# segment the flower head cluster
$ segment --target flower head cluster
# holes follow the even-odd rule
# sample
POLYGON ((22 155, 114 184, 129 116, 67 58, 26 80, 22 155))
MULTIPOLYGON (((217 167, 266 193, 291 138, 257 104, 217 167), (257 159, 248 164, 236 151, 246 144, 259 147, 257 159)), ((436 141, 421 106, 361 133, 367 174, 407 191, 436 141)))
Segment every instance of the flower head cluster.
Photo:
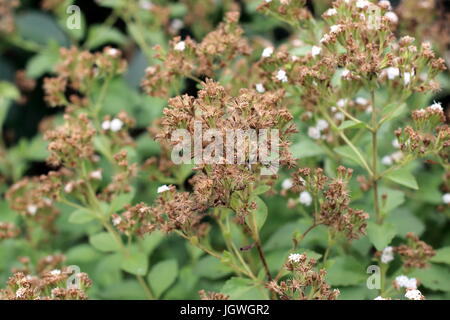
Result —
POLYGON ((19 7, 20 1, 18 0, 0 0, 0 34, 4 33, 7 34, 12 33, 15 29, 14 12, 15 8, 19 7))
POLYGON ((318 271, 315 270, 316 261, 311 258, 309 260, 306 254, 291 254, 284 267, 290 272, 290 278, 279 283, 276 281, 272 281, 266 284, 267 288, 275 293, 283 300, 305 300, 309 299, 314 300, 336 300, 340 292, 336 289, 332 290, 330 286, 325 282, 326 271, 322 269, 318 271))
POLYGON ((161 47, 157 46, 155 49, 157 52, 156 57, 162 60, 164 64, 147 67, 146 76, 142 83, 142 87, 149 95, 166 97, 169 92, 170 84, 176 81, 177 78, 184 77, 201 76, 203 75, 211 77, 215 69, 223 68, 232 61, 238 55, 246 55, 250 53, 250 49, 246 42, 241 36, 244 31, 238 26, 239 12, 228 12, 225 16, 225 20, 216 29, 205 36, 201 43, 197 43, 189 37, 182 41, 180 37, 174 38, 167 53, 163 52, 161 47))
POLYGON ((25 178, 19 181, 10 187, 6 194, 6 199, 8 200, 10 207, 24 217, 36 222, 48 231, 54 231, 54 222, 60 212, 54 205, 55 200, 59 199, 59 193, 62 186, 61 181, 61 177, 65 175, 65 170, 60 171, 51 171, 49 174, 31 178, 25 178))
POLYGON ((60 106, 69 106, 72 108, 82 108, 86 106, 86 101, 83 96, 72 94, 67 99, 66 92, 69 89, 76 92, 85 93, 91 89, 96 80, 115 76, 124 72, 126 68, 126 64, 125 60, 121 59, 121 51, 111 47, 105 47, 102 52, 92 53, 88 51, 80 51, 74 46, 69 49, 61 48, 60 53, 62 61, 56 66, 57 77, 47 78, 44 79, 44 89, 46 94, 45 99, 49 105, 53 107, 60 106))
POLYGON ((20 231, 17 226, 12 223, 6 222, 0 222, 0 240, 9 239, 17 237, 19 235, 20 231))
MULTIPOLYGON (((309 190, 309 194, 318 194, 321 200, 319 210, 316 214, 316 223, 320 223, 329 226, 337 232, 342 232, 349 240, 356 239, 365 234, 365 230, 367 225, 368 214, 362 210, 350 208, 350 196, 348 187, 348 183, 352 175, 352 169, 347 169, 341 166, 337 170, 337 177, 331 180, 325 176, 322 169, 316 169, 313 174, 309 168, 299 169, 293 176, 294 187, 291 189, 294 191, 301 191, 303 195, 301 198, 305 199, 305 190, 309 190)), ((312 202, 312 199, 307 202, 312 202)))
POLYGON ((394 282, 394 286, 396 289, 405 288, 409 290, 417 289, 418 285, 418 282, 416 278, 408 278, 408 277, 404 275, 401 275, 396 277, 394 282))
POLYGON ((419 239, 416 235, 412 233, 408 233, 406 237, 407 237, 407 244, 398 246, 395 250, 400 256, 402 258, 404 267, 408 269, 413 268, 425 268, 428 264, 428 260, 434 256, 435 252, 433 248, 429 245, 419 239))
POLYGON ((200 290, 199 293, 200 299, 203 300, 228 300, 229 298, 229 296, 225 294, 214 292, 208 291, 208 292, 204 290, 200 290))
POLYGON ((19 272, 14 274, 9 278, 6 289, 0 291, 0 298, 8 300, 84 300, 89 299, 85 291, 90 287, 92 283, 86 273, 79 273, 75 275, 79 280, 80 287, 66 287, 66 283, 72 272, 66 268, 60 269, 55 269, 49 272, 44 272, 36 276, 19 272))
POLYGON ((45 137, 49 142, 48 148, 51 154, 48 159, 49 163, 54 166, 58 166, 62 164, 68 167, 76 167, 80 160, 93 160, 94 152, 93 138, 94 138, 96 132, 87 115, 83 113, 77 115, 73 115, 65 114, 64 117, 66 121, 63 125, 51 131, 45 132, 45 137))
POLYGON ((401 150, 405 153, 412 154, 416 156, 423 156, 430 153, 435 154, 442 158, 444 162, 448 162, 448 158, 450 145, 450 127, 445 122, 445 117, 441 103, 436 103, 426 108, 413 111, 412 114, 413 124, 402 129, 399 129, 395 131, 399 144, 401 150))

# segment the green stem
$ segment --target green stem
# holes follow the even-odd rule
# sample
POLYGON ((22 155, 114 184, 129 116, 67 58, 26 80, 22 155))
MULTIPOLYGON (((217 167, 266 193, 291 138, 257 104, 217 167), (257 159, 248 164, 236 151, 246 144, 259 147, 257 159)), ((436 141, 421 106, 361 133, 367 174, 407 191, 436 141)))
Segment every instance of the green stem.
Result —
POLYGON ((378 151, 377 136, 378 132, 377 117, 377 109, 375 103, 375 91, 371 90, 372 117, 372 125, 373 129, 372 134, 372 172, 371 174, 373 186, 374 200, 374 206, 376 218, 376 223, 381 224, 383 219, 381 215, 379 200, 378 183, 379 178, 377 174, 378 151))

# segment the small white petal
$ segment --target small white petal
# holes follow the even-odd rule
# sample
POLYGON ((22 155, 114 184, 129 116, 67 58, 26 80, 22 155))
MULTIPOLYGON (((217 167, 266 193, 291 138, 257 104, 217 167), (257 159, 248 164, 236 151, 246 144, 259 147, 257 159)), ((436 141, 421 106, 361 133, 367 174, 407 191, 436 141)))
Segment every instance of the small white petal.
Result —
POLYGON ((123 123, 120 119, 116 118, 111 121, 110 128, 111 131, 116 132, 122 129, 123 125, 123 123))
POLYGON ((262 93, 266 92, 265 91, 265 88, 263 84, 261 83, 259 83, 255 85, 257 92, 262 93))
POLYGON ((312 202, 312 197, 310 193, 306 191, 304 191, 300 193, 299 200, 300 203, 306 205, 306 206, 310 206, 312 202))
POLYGON ((160 193, 162 193, 170 190, 170 187, 166 185, 161 185, 163 186, 158 187, 157 191, 158 195, 160 193))
POLYGON ((442 198, 442 199, 445 204, 450 204, 450 193, 447 193, 443 195, 442 198))
POLYGON ((174 50, 179 51, 184 51, 186 47, 186 46, 184 41, 180 41, 174 46, 174 50))
POLYGON ((319 55, 320 55, 320 54, 322 50, 322 48, 317 46, 313 46, 311 52, 313 57, 319 55))
POLYGON ((272 47, 268 47, 264 49, 262 53, 262 57, 265 58, 269 57, 273 54, 274 50, 272 47))

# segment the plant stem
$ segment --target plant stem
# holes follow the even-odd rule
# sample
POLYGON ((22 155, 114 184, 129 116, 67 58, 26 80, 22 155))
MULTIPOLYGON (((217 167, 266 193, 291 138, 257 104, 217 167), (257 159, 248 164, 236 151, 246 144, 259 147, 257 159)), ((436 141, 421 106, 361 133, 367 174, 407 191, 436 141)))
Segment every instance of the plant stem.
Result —
POLYGON ((374 206, 376 217, 376 221, 378 224, 382 224, 382 219, 379 202, 378 181, 379 178, 377 174, 378 151, 377 136, 378 132, 377 117, 377 110, 375 104, 375 91, 371 89, 372 118, 372 125, 373 129, 372 134, 372 174, 371 174, 373 186, 374 200, 374 206))
POLYGON ((272 281, 272 276, 271 276, 269 268, 263 251, 259 239, 256 243, 256 247, 258 251, 259 256, 262 262, 267 276, 269 281, 272 281))

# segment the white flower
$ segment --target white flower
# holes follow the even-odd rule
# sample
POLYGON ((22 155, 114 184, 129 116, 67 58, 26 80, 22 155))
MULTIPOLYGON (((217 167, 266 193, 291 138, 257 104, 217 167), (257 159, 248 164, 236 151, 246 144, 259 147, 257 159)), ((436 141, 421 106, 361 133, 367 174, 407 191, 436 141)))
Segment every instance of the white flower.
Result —
POLYGON ((337 112, 334 116, 335 119, 341 121, 345 119, 345 115, 341 112, 337 112))
POLYGON ((391 23, 396 24, 397 24, 399 19, 398 20, 398 16, 395 13, 390 11, 391 12, 388 12, 384 15, 391 23))
POLYGON ((24 288, 19 288, 16 292, 16 297, 19 298, 24 298, 24 297, 26 293, 26 289, 24 288))
POLYGON ((116 132, 122 129, 123 123, 120 119, 116 118, 111 121, 110 128, 111 131, 116 132))
POLYGON ((265 0, 266 3, 269 3, 273 0, 265 0))
POLYGON ((112 219, 112 221, 114 226, 116 226, 120 224, 122 220, 120 216, 118 216, 112 219))
POLYGON ((179 51, 184 51, 186 47, 185 43, 184 41, 180 41, 174 46, 174 50, 179 51))
POLYGON ((65 185, 64 190, 67 193, 71 193, 73 190, 73 183, 69 182, 69 183, 65 185))
POLYGON ((295 262, 297 263, 301 261, 301 260, 304 256, 304 255, 296 253, 292 253, 294 254, 290 254, 288 258, 289 262, 295 262))
POLYGON ((300 203, 306 205, 306 206, 310 206, 312 202, 312 197, 309 192, 305 191, 304 191, 300 193, 299 200, 300 203))
POLYGON ((401 147, 399 142, 397 138, 395 138, 392 142, 392 146, 397 149, 399 149, 401 147))
POLYGON ((395 282, 398 287, 401 288, 406 287, 407 283, 408 283, 409 279, 408 277, 404 275, 400 275, 395 278, 395 282))
POLYGON ((356 3, 357 8, 363 9, 369 6, 370 3, 366 0, 358 0, 356 3))
POLYGON ((60 275, 61 273, 62 272, 58 269, 55 269, 51 271, 50 274, 54 276, 60 275))
POLYGON ((395 152, 390 155, 393 161, 397 162, 401 160, 403 157, 403 153, 400 151, 396 151, 398 152, 395 152))
POLYGON ((335 8, 331 8, 327 10, 324 14, 325 17, 329 17, 333 16, 337 14, 337 10, 335 8))
POLYGON ((27 212, 32 215, 35 215, 38 209, 38 207, 34 205, 28 205, 27 208, 27 212))
POLYGON ((381 0, 380 2, 379 0, 379 5, 384 8, 391 8, 391 4, 390 1, 386 0, 381 0))
POLYGON ((440 102, 434 102, 429 108, 435 111, 443 111, 443 110, 442 106, 440 102))
POLYGON ((145 10, 149 10, 152 9, 153 5, 151 1, 145 0, 140 0, 139 3, 140 8, 145 10))
POLYGON ((322 48, 317 46, 313 46, 311 52, 313 57, 319 55, 320 55, 320 54, 322 50, 322 48))
POLYGON ((279 81, 283 82, 287 82, 288 80, 286 73, 284 70, 280 69, 281 70, 278 70, 276 77, 279 81))
POLYGON ((170 187, 166 185, 161 185, 163 186, 158 187, 157 191, 158 195, 160 193, 162 193, 170 190, 170 187))
POLYGON ((288 179, 290 178, 283 180, 282 185, 282 189, 287 190, 291 188, 292 188, 293 184, 293 183, 292 179, 288 179))
POLYGON ((120 51, 118 49, 114 48, 107 48, 106 50, 106 54, 112 57, 118 57, 120 55, 120 51))
POLYGON ((391 156, 387 156, 389 155, 385 156, 384 156, 381 161, 382 164, 386 166, 391 166, 393 164, 393 160, 392 160, 391 156))
POLYGON ((90 173, 90 177, 91 179, 100 180, 102 179, 102 170, 100 169, 98 170, 93 171, 90 173))
POLYGON ((105 131, 110 129, 111 125, 111 121, 107 120, 105 121, 103 121, 101 125, 102 129, 105 130, 105 131))
POLYGON ((320 130, 318 128, 314 127, 309 127, 308 130, 308 136, 313 139, 316 140, 320 139, 321 135, 320 130))
POLYGON ((342 26, 341 24, 337 25, 332 25, 330 28, 331 33, 337 33, 341 32, 343 27, 342 26))
POLYGON ((386 299, 380 296, 377 297, 373 299, 376 300, 389 300, 387 299, 386 299))
POLYGON ((345 107, 346 103, 347 103, 347 99, 341 99, 337 101, 337 106, 341 108, 345 107))
POLYGON ((257 83, 255 87, 256 87, 256 91, 260 93, 264 93, 265 91, 265 89, 262 83, 257 83))
POLYGON ((385 264, 386 264, 393 260, 394 259, 393 248, 394 247, 389 246, 384 249, 383 250, 381 257, 381 262, 385 264))
POLYGON ((341 75, 342 78, 346 78, 350 75, 350 71, 346 69, 345 68, 341 75))
POLYGON ((324 34, 320 41, 320 43, 325 43, 331 40, 331 36, 328 34, 324 34))
POLYGON ((450 193, 447 193, 443 195, 442 198, 442 199, 445 204, 450 204, 450 193))
POLYGON ((362 97, 357 97, 355 101, 357 104, 362 105, 366 105, 368 104, 368 100, 362 97))
POLYGON ((405 288, 408 289, 417 289, 417 282, 416 278, 409 278, 405 285, 405 288))
POLYGON ((178 19, 175 19, 171 22, 170 27, 173 29, 177 31, 184 27, 184 22, 182 20, 178 19))
POLYGON ((264 49, 262 53, 262 57, 265 58, 269 57, 273 54, 274 50, 272 47, 268 47, 264 49))
POLYGON ((400 75, 400 70, 398 68, 392 67, 388 67, 390 68, 385 69, 387 73, 387 74, 389 80, 393 80, 400 75))
POLYGON ((420 291, 416 289, 412 290, 407 290, 405 297, 411 300, 423 300, 424 298, 420 291))
POLYGON ((403 76, 404 80, 404 84, 407 85, 410 83, 412 77, 412 73, 409 72, 405 72, 403 76))
POLYGON ((319 119, 317 122, 317 129, 321 131, 326 129, 330 126, 329 125, 327 121, 323 119, 319 119))

